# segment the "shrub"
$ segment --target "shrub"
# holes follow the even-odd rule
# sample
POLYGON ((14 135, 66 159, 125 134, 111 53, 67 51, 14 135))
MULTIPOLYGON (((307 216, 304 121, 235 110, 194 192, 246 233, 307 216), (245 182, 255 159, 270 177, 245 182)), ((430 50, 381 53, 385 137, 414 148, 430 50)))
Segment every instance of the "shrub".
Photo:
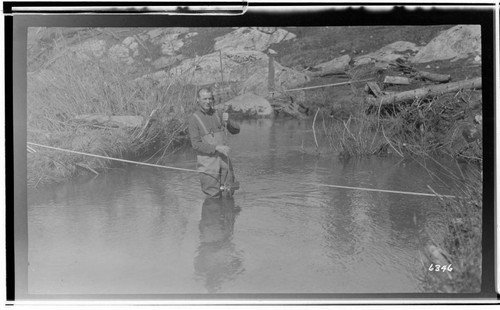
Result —
MULTIPOLYGON (((186 130, 186 119, 194 107, 195 86, 182 86, 174 80, 162 83, 146 78, 137 78, 135 68, 123 65, 110 60, 85 59, 77 57, 70 52, 61 52, 56 60, 42 70, 28 74, 27 115, 27 127, 28 141, 31 142, 99 155, 124 158, 140 158, 146 156, 165 154, 179 139, 180 134, 186 130), (140 127, 132 128, 107 126, 100 124, 77 122, 76 116, 89 114, 111 115, 127 115, 142 116, 144 122, 140 127)), ((84 171, 74 167, 78 163, 83 163, 90 168, 103 169, 110 164, 104 160, 52 151, 41 150, 28 156, 28 175, 29 185, 61 180, 84 171)))

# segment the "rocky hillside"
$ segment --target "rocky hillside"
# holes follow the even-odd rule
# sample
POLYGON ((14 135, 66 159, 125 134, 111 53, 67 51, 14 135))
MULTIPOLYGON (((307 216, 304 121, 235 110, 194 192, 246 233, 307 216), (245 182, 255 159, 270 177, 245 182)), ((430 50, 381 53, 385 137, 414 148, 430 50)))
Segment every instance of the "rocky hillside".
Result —
MULTIPOLYGON (((479 26, 470 28, 465 26, 449 26, 360 27, 313 27, 291 28, 259 27, 227 28, 30 28, 28 39, 28 72, 48 71, 61 55, 69 53, 80 59, 103 62, 116 62, 128 67, 127 71, 134 74, 129 77, 138 81, 148 79, 167 84, 173 79, 199 85, 208 85, 224 88, 227 99, 246 92, 251 92, 268 98, 268 71, 270 54, 274 59, 274 89, 280 92, 290 88, 306 85, 312 85, 320 78, 349 71, 358 66, 377 62, 391 62, 399 59, 415 64, 472 59, 480 62, 481 51, 479 26), (434 42, 445 31, 445 38, 434 42)), ((450 70, 445 66, 431 68, 441 72, 450 70)), ((455 70, 457 80, 464 75, 455 70)))
MULTIPOLYGON (((237 29, 227 28, 169 28, 93 29, 53 29, 31 28, 29 32, 29 52, 28 71, 50 70, 50 66, 62 54, 70 53, 76 57, 89 61, 116 62, 133 69, 131 78, 138 80, 152 79, 162 84, 167 84, 173 79, 182 81, 186 84, 206 85, 221 84, 232 87, 236 93, 252 91, 262 95, 267 89, 268 56, 264 53, 271 45, 296 38, 294 34, 283 29, 271 28, 241 28, 237 29)), ((276 64, 277 78, 283 81, 283 86, 291 87, 308 81, 307 74, 276 64)))

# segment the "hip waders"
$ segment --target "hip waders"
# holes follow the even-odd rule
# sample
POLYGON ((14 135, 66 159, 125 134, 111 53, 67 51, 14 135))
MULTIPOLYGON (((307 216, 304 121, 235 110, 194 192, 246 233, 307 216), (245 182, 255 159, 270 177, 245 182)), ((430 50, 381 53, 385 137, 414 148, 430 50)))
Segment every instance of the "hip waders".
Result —
POLYGON ((235 183, 235 179, 234 172, 230 159, 224 156, 225 157, 218 157, 218 168, 219 168, 217 172, 213 171, 209 172, 208 171, 200 172, 200 178, 201 188, 204 193, 210 197, 231 197, 234 193, 234 189, 232 185, 235 183))
MULTIPOLYGON (((212 155, 197 155, 198 170, 200 173, 200 178, 201 188, 204 193, 210 197, 231 197, 234 192, 232 186, 235 181, 233 168, 229 157, 222 154, 216 154, 212 155)), ((198 116, 199 115, 194 114, 198 120, 205 134, 201 138, 203 142, 213 145, 226 145, 227 138, 223 130, 216 132, 208 132, 206 127, 198 116)))

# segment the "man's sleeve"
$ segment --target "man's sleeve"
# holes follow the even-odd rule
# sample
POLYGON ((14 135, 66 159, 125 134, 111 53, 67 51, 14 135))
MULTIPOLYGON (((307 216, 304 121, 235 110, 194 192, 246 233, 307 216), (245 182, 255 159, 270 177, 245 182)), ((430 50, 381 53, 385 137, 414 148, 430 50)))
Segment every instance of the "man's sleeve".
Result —
POLYGON ((201 130, 197 120, 193 117, 192 116, 189 120, 188 125, 189 134, 192 147, 197 151, 204 154, 213 154, 217 151, 215 151, 215 146, 203 142, 201 138, 201 130))

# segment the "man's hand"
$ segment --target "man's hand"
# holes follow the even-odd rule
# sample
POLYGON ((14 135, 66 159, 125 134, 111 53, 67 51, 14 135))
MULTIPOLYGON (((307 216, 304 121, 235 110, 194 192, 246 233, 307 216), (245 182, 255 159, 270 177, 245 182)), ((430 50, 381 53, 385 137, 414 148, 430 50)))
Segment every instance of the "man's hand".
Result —
POLYGON ((223 145, 217 145, 216 147, 216 151, 225 155, 226 156, 228 156, 230 150, 229 146, 223 145))

